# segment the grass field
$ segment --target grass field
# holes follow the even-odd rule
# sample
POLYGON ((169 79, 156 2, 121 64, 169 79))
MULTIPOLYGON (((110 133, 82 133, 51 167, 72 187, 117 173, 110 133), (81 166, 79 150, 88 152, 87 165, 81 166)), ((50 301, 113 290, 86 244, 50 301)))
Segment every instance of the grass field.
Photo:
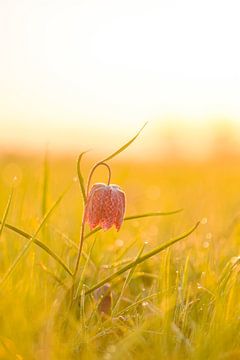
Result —
MULTIPOLYGON (((106 232, 100 231, 85 239, 79 274, 76 280, 77 287, 75 300, 71 302, 72 273, 77 255, 82 212, 82 199, 76 171, 77 156, 55 157, 50 154, 46 161, 42 156, 2 155, 0 159, 0 212, 3 223, 16 227, 12 229, 1 227, 0 252, 1 291, 0 302, 0 359, 57 359, 149 359, 240 359, 240 302, 239 261, 240 231, 240 177, 239 158, 218 158, 200 163, 193 163, 170 159, 160 162, 157 158, 148 163, 121 161, 121 157, 111 160, 112 182, 119 184, 126 193, 127 203, 126 217, 153 212, 168 212, 184 209, 176 214, 144 217, 126 220, 118 233, 113 229, 106 232), (150 251, 191 230, 199 220, 201 224, 188 236, 129 269, 92 292, 94 285, 150 251), (39 229, 42 220, 66 188, 68 190, 39 229), (31 236, 19 234, 19 228, 31 236), (11 198, 12 181, 15 177, 13 193, 11 198)), ((82 164, 85 175, 94 161, 87 153, 82 164)), ((106 182, 106 171, 100 168, 94 178, 95 182, 106 182)))

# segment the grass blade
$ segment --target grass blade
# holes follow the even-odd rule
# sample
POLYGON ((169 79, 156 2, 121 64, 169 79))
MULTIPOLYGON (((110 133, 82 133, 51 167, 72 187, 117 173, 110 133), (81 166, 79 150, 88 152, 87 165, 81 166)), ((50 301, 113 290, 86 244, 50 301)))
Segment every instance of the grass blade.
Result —
MULTIPOLYGON (((124 222, 127 221, 136 219, 141 218, 151 217, 164 216, 176 214, 182 211, 184 209, 180 209, 176 210, 167 212, 153 212, 141 214, 136 215, 128 216, 124 218, 124 222)), ((85 239, 91 236, 97 232, 101 230, 101 229, 102 228, 98 227, 96 228, 85 235, 84 239, 85 239)))
MULTIPOLYGON (((39 240, 35 238, 34 237, 33 242, 43 250, 49 254, 53 259, 61 265, 70 276, 74 275, 73 274, 72 272, 64 262, 57 254, 46 245, 39 240)), ((5 222, 5 227, 22 236, 29 240, 33 238, 33 236, 18 228, 9 224, 6 224, 5 222)))
POLYGON ((84 179, 82 174, 80 165, 81 163, 82 158, 85 153, 87 153, 87 151, 86 151, 84 152, 83 152, 79 155, 77 163, 77 172, 80 186, 83 198, 84 204, 86 204, 86 192, 85 188, 84 179))
POLYGON ((124 145, 115 152, 101 161, 101 162, 105 162, 108 161, 116 156, 122 152, 131 145, 140 134, 147 124, 147 122, 146 122, 134 137, 124 145))
POLYGON ((197 222, 190 230, 183 234, 173 239, 172 239, 165 243, 148 252, 147 253, 136 260, 125 266, 121 269, 109 276, 104 279, 86 291, 86 295, 91 293, 105 284, 111 281, 123 273, 135 266, 145 261, 150 258, 166 249, 172 245, 183 239, 187 237, 194 232, 197 227, 199 226, 200 222, 197 222))
POLYGON ((66 190, 65 190, 53 205, 52 207, 47 213, 44 217, 33 236, 28 241, 23 247, 17 256, 12 264, 7 271, 3 277, 0 282, 0 289, 6 281, 10 276, 16 268, 18 264, 26 253, 30 247, 32 243, 33 243, 35 238, 38 234, 43 226, 46 222, 54 210, 58 205, 64 196, 68 189, 66 190))
POLYGON ((0 233, 0 237, 1 239, 2 232, 7 218, 9 211, 12 200, 13 194, 13 187, 9 196, 7 204, 4 212, 2 221, 1 222, 0 233))
POLYGON ((124 218, 124 221, 132 220, 140 218, 152 217, 161 216, 166 216, 176 214, 184 210, 182 209, 177 209, 177 210, 166 212, 153 212, 147 213, 136 215, 128 216, 124 218))
POLYGON ((116 318, 123 314, 124 313, 125 313, 134 308, 138 305, 151 299, 158 296, 161 292, 159 290, 159 292, 149 295, 139 300, 138 300, 130 305, 126 307, 117 313, 116 318))

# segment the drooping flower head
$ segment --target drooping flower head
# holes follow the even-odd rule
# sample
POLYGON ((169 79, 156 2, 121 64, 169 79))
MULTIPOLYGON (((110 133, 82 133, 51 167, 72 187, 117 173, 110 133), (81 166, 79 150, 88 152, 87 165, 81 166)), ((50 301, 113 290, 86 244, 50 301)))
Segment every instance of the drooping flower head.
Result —
POLYGON ((96 226, 99 226, 106 231, 114 225, 118 232, 122 224, 125 211, 125 195, 118 185, 108 185, 101 183, 96 183, 91 189, 88 195, 85 210, 84 222, 88 223, 92 231, 96 226))

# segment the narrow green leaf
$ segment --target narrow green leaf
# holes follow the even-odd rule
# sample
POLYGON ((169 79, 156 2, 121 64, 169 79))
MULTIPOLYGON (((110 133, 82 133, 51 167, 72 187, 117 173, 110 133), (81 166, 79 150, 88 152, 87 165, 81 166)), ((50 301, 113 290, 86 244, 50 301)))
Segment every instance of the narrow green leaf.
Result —
POLYGON ((5 210, 3 216, 1 223, 0 232, 0 237, 1 239, 2 232, 7 218, 9 211, 12 200, 13 194, 13 187, 9 196, 5 210))
POLYGON ((165 243, 148 252, 147 253, 136 260, 125 266, 121 269, 109 276, 104 279, 86 291, 86 295, 91 293, 105 284, 111 281, 133 267, 145 261, 150 258, 166 249, 177 242, 187 237, 194 232, 197 227, 199 226, 200 222, 197 222, 190 230, 183 234, 173 239, 172 239, 165 243))
POLYGON ((166 216, 176 214, 184 210, 182 209, 177 209, 177 210, 166 212, 152 212, 143 214, 128 216, 124 218, 124 221, 132 220, 140 218, 152 217, 159 216, 166 216))
POLYGON ((82 158, 84 154, 88 152, 89 151, 84 151, 86 152, 83 152, 79 155, 77 163, 77 170, 79 182, 83 198, 84 204, 86 203, 86 192, 85 188, 84 179, 82 174, 81 167, 80 168, 82 158))
MULTIPOLYGON (((167 212, 153 212, 141 214, 136 215, 128 216, 124 218, 124 222, 127 221, 136 219, 141 218, 151 217, 164 216, 176 214, 182 211, 184 209, 180 209, 176 210, 167 212)), ((85 235, 84 239, 85 239, 91 236, 97 232, 101 230, 101 229, 102 228, 98 227, 96 228, 85 235)))
POLYGON ((159 292, 152 294, 141 299, 136 301, 137 302, 133 303, 130 305, 126 307, 117 313, 116 318, 132 309, 138 305, 151 299, 158 296, 161 292, 159 290, 159 292))
POLYGON ((124 145, 115 152, 109 156, 107 157, 103 160, 100 162, 104 162, 108 161, 116 156, 122 152, 131 145, 140 134, 147 124, 147 122, 146 122, 134 137, 124 145))
MULTIPOLYGON (((59 256, 52 250, 46 245, 44 243, 37 239, 33 239, 33 242, 43 250, 55 260, 59 263, 66 272, 71 276, 73 275, 72 271, 69 268, 59 256)), ((9 224, 5 224, 5 227, 13 231, 29 240, 32 239, 32 235, 31 235, 20 229, 14 226, 9 224)))
MULTIPOLYGON (((71 276, 73 275, 72 271, 71 271, 61 258, 52 250, 46 245, 39 240, 35 238, 36 239, 33 239, 33 243, 34 243, 47 253, 62 266, 63 269, 71 276)), ((14 232, 29 240, 33 238, 34 237, 33 236, 18 228, 9 224, 6 224, 5 222, 5 227, 14 232)))

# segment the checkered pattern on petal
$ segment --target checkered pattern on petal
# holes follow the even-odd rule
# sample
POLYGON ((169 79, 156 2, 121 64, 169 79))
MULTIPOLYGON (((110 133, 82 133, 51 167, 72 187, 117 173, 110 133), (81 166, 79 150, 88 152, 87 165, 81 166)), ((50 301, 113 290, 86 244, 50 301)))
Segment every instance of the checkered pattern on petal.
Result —
POLYGON ((114 224, 118 232, 122 224, 125 211, 125 195, 123 191, 121 191, 119 187, 115 185, 95 184, 92 188, 88 196, 85 210, 85 214, 84 221, 89 224, 90 228, 93 229, 98 225, 105 230, 109 230, 114 224))

